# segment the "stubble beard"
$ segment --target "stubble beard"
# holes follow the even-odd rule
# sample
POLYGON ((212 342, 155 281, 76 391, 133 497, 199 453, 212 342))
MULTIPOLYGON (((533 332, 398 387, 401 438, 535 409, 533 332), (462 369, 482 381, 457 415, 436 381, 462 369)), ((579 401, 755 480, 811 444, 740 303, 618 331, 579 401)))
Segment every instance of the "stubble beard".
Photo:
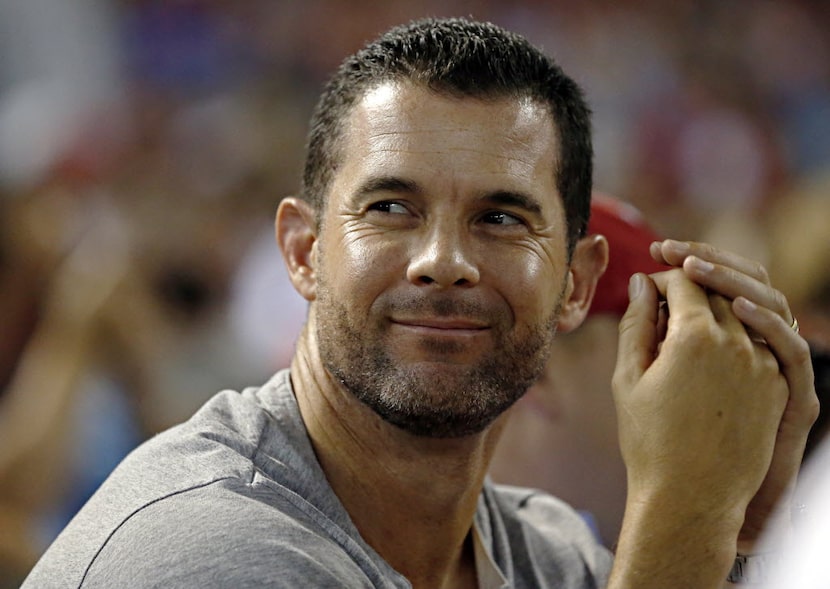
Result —
MULTIPOLYGON (((323 364, 347 391, 386 421, 416 436, 435 438, 456 438, 482 432, 500 415, 521 397, 542 372, 549 355, 561 306, 562 293, 550 317, 545 321, 530 327, 525 333, 501 335, 492 351, 476 364, 443 364, 439 372, 422 365, 405 365, 393 359, 384 344, 384 326, 371 324, 362 330, 351 321, 348 308, 336 301, 324 283, 318 283, 317 314, 317 339, 323 364)), ((435 352, 441 352, 437 343, 433 345, 435 352)))

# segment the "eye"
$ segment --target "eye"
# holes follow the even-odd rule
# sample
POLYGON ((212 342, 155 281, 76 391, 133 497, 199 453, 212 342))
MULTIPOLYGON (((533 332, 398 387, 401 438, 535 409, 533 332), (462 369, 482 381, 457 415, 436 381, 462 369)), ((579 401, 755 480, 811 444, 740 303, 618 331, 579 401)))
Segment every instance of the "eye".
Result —
POLYGON ((522 219, 514 215, 501 211, 494 211, 486 213, 482 217, 482 221, 489 224, 502 225, 517 225, 525 223, 522 219))
POLYGON ((409 212, 405 206, 399 203, 391 201, 381 201, 371 204, 367 209, 371 211, 378 211, 393 214, 408 214, 409 212))

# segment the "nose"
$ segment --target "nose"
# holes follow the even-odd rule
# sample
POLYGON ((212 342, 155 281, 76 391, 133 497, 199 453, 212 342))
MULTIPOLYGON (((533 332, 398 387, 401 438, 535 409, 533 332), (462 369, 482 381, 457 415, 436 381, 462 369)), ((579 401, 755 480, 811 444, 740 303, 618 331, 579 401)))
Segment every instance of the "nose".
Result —
POLYGON ((480 276, 478 267, 472 254, 471 247, 459 233, 457 229, 451 230, 435 230, 419 244, 417 250, 411 258, 407 271, 407 277, 411 283, 422 285, 428 285, 432 284, 443 287, 456 286, 471 286, 477 284, 480 276))

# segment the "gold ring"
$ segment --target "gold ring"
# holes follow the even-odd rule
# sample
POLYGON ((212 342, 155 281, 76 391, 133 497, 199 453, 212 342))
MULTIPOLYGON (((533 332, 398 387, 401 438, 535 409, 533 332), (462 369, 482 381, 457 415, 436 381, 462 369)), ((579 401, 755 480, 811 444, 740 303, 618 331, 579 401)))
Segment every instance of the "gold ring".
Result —
POLYGON ((790 326, 791 329, 797 334, 798 334, 800 330, 799 328, 799 324, 795 316, 793 316, 793 320, 790 326))

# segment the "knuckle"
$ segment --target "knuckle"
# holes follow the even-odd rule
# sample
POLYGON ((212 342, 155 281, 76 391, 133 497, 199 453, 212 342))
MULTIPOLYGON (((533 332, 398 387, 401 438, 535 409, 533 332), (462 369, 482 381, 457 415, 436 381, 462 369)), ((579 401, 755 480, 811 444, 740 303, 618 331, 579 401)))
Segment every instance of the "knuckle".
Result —
POLYGON ((638 319, 630 312, 626 312, 620 320, 618 326, 618 333, 620 337, 625 336, 629 333, 636 328, 637 323, 638 319))
POLYGON ((670 269, 659 272, 654 277, 655 283, 660 291, 664 293, 668 290, 669 285, 675 285, 679 282, 688 281, 688 278, 682 268, 675 267, 670 269))
POLYGON ((689 243, 694 253, 699 256, 710 258, 716 250, 713 245, 705 242, 695 241, 690 241, 689 243))
POLYGON ((711 321, 701 312, 690 311, 681 318, 676 318, 675 325, 680 325, 681 329, 677 330, 677 337, 681 338, 684 346, 688 346, 691 351, 695 352, 699 350, 711 349, 714 345, 720 345, 723 336, 717 325, 711 321))
POLYGON ((736 362, 743 366, 755 367, 758 372, 769 373, 779 373, 777 361, 765 343, 753 341, 746 338, 742 342, 740 338, 733 338, 730 348, 735 356, 736 362))
POLYGON ((612 392, 615 398, 620 396, 627 387, 629 380, 628 375, 622 370, 619 369, 614 372, 611 380, 612 392))
POLYGON ((806 423, 811 426, 816 422, 820 414, 820 402, 816 394, 812 394, 805 402, 805 406, 803 412, 806 423))
MULTIPOLYGON (((795 345, 795 356, 799 369, 808 370, 812 379, 813 373, 811 351, 810 346, 806 339, 805 339, 797 335, 795 345)), ((790 330, 789 325, 786 329, 790 330)))

